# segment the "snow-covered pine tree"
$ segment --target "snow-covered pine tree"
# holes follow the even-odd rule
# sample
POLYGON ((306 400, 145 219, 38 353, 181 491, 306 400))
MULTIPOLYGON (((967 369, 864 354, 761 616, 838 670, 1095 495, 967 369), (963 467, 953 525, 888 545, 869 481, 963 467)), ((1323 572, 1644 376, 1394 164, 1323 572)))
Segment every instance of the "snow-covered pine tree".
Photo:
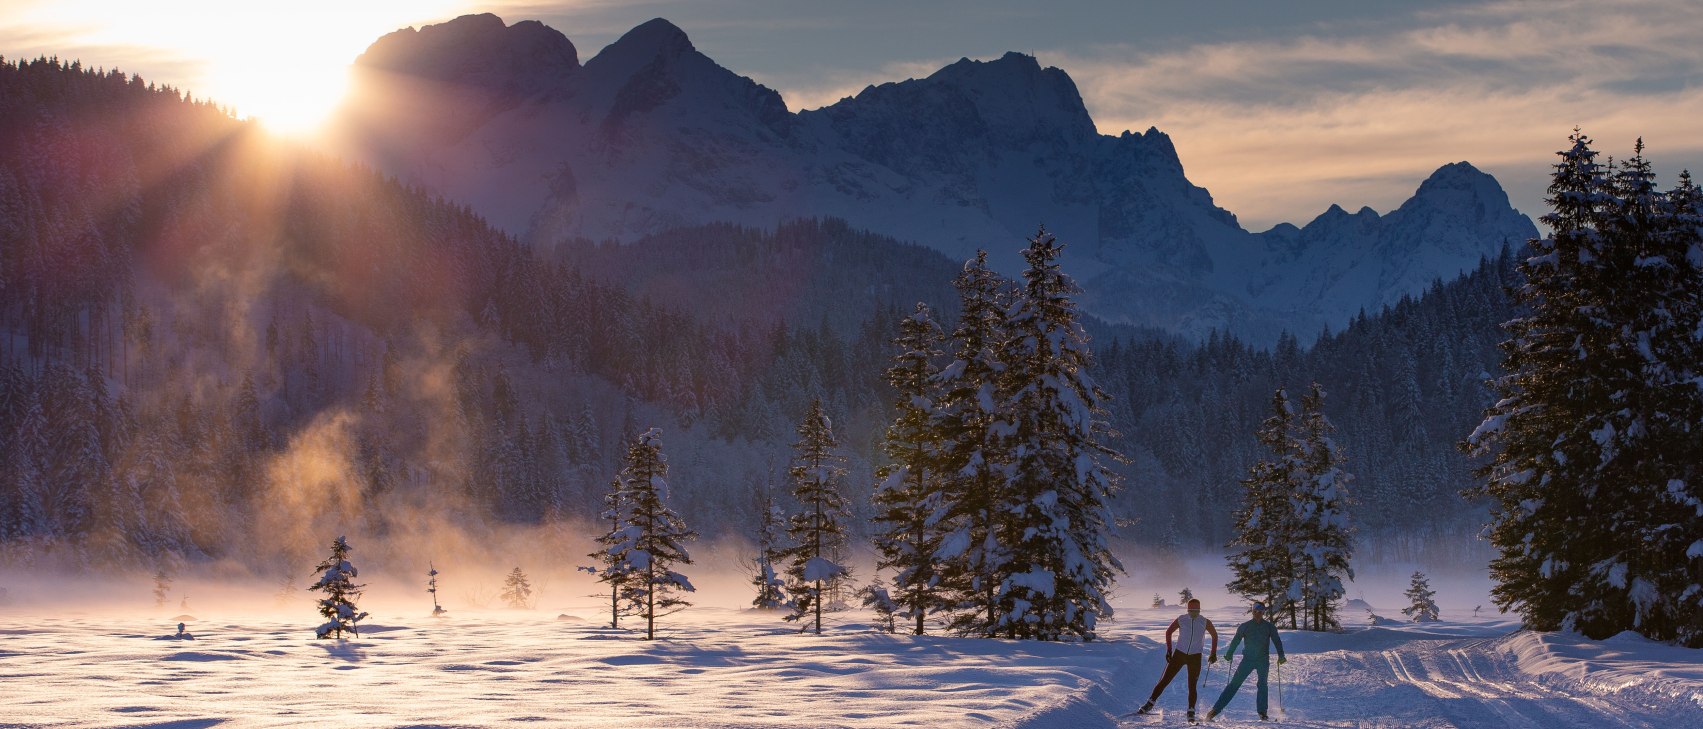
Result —
POLYGON ((617 629, 626 604, 623 600, 635 578, 635 572, 628 556, 637 533, 627 517, 629 506, 623 479, 618 476, 610 483, 610 489, 604 497, 605 510, 601 516, 609 523, 609 530, 595 539, 602 548, 588 555, 598 561, 600 565, 580 568, 597 576, 598 581, 608 585, 610 591, 611 629, 617 629))
POLYGON ((1703 449, 1697 448, 1697 424, 1703 423, 1703 389, 1682 384, 1703 382, 1703 339, 1686 333, 1703 332, 1703 195, 1687 170, 1680 173, 1678 184, 1667 195, 1660 245, 1654 257, 1667 264, 1666 279, 1651 283, 1666 303, 1661 308, 1672 318, 1651 337, 1652 375, 1673 401, 1663 407, 1670 416, 1649 425, 1651 443, 1660 470, 1651 481, 1664 486, 1651 504, 1647 548, 1651 557, 1644 566, 1653 568, 1654 595, 1660 596, 1655 609, 1640 617, 1641 630, 1652 637, 1673 639, 1688 647, 1703 648, 1703 449))
POLYGON ((627 597, 632 613, 646 621, 646 640, 654 640, 656 619, 673 613, 691 604, 677 596, 681 592, 691 592, 695 589, 686 577, 672 569, 674 565, 693 563, 683 543, 698 536, 686 527, 683 519, 668 506, 669 488, 665 478, 668 472, 667 460, 661 450, 660 429, 652 428, 639 435, 629 448, 621 477, 627 505, 627 520, 634 534, 624 560, 632 569, 627 597))
POLYGON ((172 578, 163 568, 156 571, 154 578, 154 584, 153 593, 156 600, 156 608, 165 606, 166 598, 171 589, 172 578))
POLYGON ((427 585, 427 591, 431 596, 433 603, 433 609, 432 613, 433 617, 440 617, 447 612, 439 603, 437 598, 438 588, 438 575, 441 573, 435 569, 435 565, 429 562, 428 578, 427 585))
POLYGON ((1179 604, 1186 608, 1189 601, 1195 598, 1192 590, 1186 586, 1179 592, 1179 604))
POLYGON ((1226 558, 1234 576, 1226 586, 1230 593, 1266 603, 1273 621, 1287 616, 1291 628, 1295 625, 1296 609, 1289 597, 1292 591, 1299 598, 1299 584, 1292 584, 1295 571, 1288 545, 1292 523, 1287 517, 1292 511, 1294 487, 1302 467, 1295 432, 1298 415, 1285 390, 1279 388, 1272 397, 1273 414, 1264 421, 1255 436, 1269 454, 1250 468, 1248 478, 1242 480, 1243 497, 1233 516, 1234 535, 1227 547, 1229 553, 1226 558))
POLYGON ((945 477, 941 526, 948 529, 936 552, 940 590, 950 598, 953 612, 947 629, 960 635, 992 636, 997 623, 999 573, 1009 554, 997 537, 1003 515, 999 510, 1005 482, 1003 445, 990 431, 999 402, 1005 397, 1000 378, 1006 367, 998 358, 1005 336, 1005 310, 1009 298, 1008 283, 988 268, 986 251, 978 251, 953 281, 960 303, 960 319, 949 340, 950 362, 939 372, 934 426, 941 438, 939 472, 945 477))
POLYGON ((363 586, 353 582, 359 573, 348 559, 351 550, 344 536, 340 536, 331 544, 331 555, 314 568, 320 575, 318 582, 306 589, 324 593, 325 597, 318 601, 319 614, 328 621, 316 628, 316 637, 322 639, 333 637, 341 639, 345 630, 358 636, 357 624, 369 614, 358 611, 355 601, 360 597, 363 586))
POLYGON ((529 580, 521 568, 517 566, 505 577, 504 588, 500 595, 508 607, 512 609, 530 609, 532 590, 529 580))
POLYGON ((813 617, 814 632, 821 633, 821 616, 830 583, 847 577, 847 569, 831 560, 834 549, 846 541, 847 503, 839 489, 839 480, 844 476, 843 457, 835 452, 838 446, 830 421, 823 410, 820 400, 813 400, 807 413, 797 430, 800 440, 794 445, 795 455, 789 471, 794 497, 802 510, 790 518, 787 534, 792 545, 782 552, 787 562, 788 590, 794 610, 785 619, 793 622, 813 617))
POLYGON ((991 430, 1011 456, 1000 506, 1004 516, 998 539, 1010 555, 997 573, 1000 580, 996 630, 1009 637, 1045 640, 1094 640, 1098 618, 1112 614, 1107 598, 1115 573, 1123 569, 1109 547, 1110 499, 1119 479, 1105 463, 1122 458, 1103 443, 1109 432, 1102 405, 1108 399, 1091 378, 1091 351, 1072 297, 1079 289, 1058 265, 1063 246, 1042 227, 1024 251, 1023 293, 1009 310, 1008 337, 1001 357, 1009 387, 991 430))
POLYGON ((1509 338, 1502 344, 1505 375, 1492 383, 1501 397, 1466 442, 1467 452, 1489 458, 1478 474, 1486 483, 1472 492, 1492 499, 1493 595, 1502 610, 1514 609, 1534 629, 1574 629, 1596 639, 1634 628, 1653 638, 1703 645, 1703 557, 1703 501, 1697 498, 1700 464, 1695 432, 1703 417, 1703 396, 1694 385, 1698 373, 1699 269, 1703 265, 1694 213, 1685 214, 1686 185, 1666 196, 1657 194, 1641 145, 1609 180, 1586 136, 1576 130, 1555 169, 1550 188, 1549 238, 1531 241, 1535 254, 1519 267, 1526 280, 1515 296, 1530 313, 1509 323, 1509 338))
POLYGON ((895 420, 886 430, 883 448, 890 462, 876 469, 878 485, 873 498, 876 509, 874 542, 880 557, 875 568, 895 570, 893 584, 898 617, 911 624, 914 635, 924 635, 926 617, 946 611, 951 604, 940 589, 936 556, 945 535, 941 523, 944 516, 944 480, 939 466, 940 434, 934 422, 941 342, 945 338, 926 305, 919 303, 912 315, 901 320, 895 359, 884 375, 894 390, 895 420))
POLYGON ((1150 606, 1151 608, 1156 609, 1162 608, 1166 605, 1165 601, 1160 594, 1156 592, 1153 596, 1150 606))
POLYGON ((1422 572, 1416 571, 1412 576, 1409 589, 1404 593, 1410 602, 1410 606, 1403 609, 1402 613, 1408 616, 1415 622, 1430 622, 1439 620, 1440 611, 1434 600, 1435 592, 1430 589, 1426 575, 1422 572))
POLYGON ((1601 450, 1582 425, 1590 422, 1613 393, 1596 370, 1603 363, 1600 337, 1585 338, 1585 333, 1598 331, 1589 314, 1602 306, 1602 237, 1598 234, 1608 190, 1589 138, 1576 131, 1555 169, 1547 201, 1553 210, 1542 218, 1553 234, 1530 242, 1535 255, 1519 265, 1526 282, 1514 295, 1531 313, 1508 323, 1509 339, 1502 344, 1504 375, 1492 382, 1501 397, 1466 441, 1470 454, 1491 456, 1478 473, 1487 483, 1477 492, 1492 498, 1491 542, 1500 552, 1492 562, 1493 597, 1502 610, 1516 609, 1528 627, 1546 631, 1576 624, 1579 602, 1570 593, 1585 581, 1590 564, 1589 544, 1603 537, 1587 504, 1601 450))
POLYGON ((754 571, 751 583, 757 592, 752 604, 754 608, 762 610, 775 610, 786 606, 785 582, 777 572, 777 566, 782 560, 778 531, 784 519, 770 491, 765 487, 760 508, 761 515, 759 520, 757 554, 752 560, 754 571))
POLYGON ((1630 628, 1657 639, 1676 639, 1703 647, 1703 517, 1703 491, 1696 486, 1703 477, 1703 454, 1698 447, 1698 428, 1703 422, 1703 388, 1697 387, 1703 355, 1703 250, 1698 247, 1697 191, 1685 174, 1673 192, 1660 193, 1640 138, 1631 157, 1620 163, 1612 178, 1613 204, 1606 214, 1603 231, 1611 269, 1631 279, 1624 294, 1608 300, 1604 318, 1617 324, 1618 350, 1627 352, 1632 386, 1618 392, 1620 409, 1608 412, 1600 432, 1608 437, 1600 477, 1604 484, 1591 508, 1601 509, 1611 500, 1613 545, 1590 567, 1595 586, 1587 592, 1603 595, 1602 605, 1586 612, 1602 615, 1600 633, 1630 628))
POLYGON ((1312 383, 1302 402, 1299 444, 1300 448, 1299 477, 1290 516, 1294 521, 1288 548, 1300 582, 1301 627, 1310 630, 1330 630, 1339 626, 1335 611, 1345 593, 1344 576, 1352 581, 1354 574, 1350 564, 1353 531, 1348 518, 1348 486, 1353 477, 1343 468, 1344 456, 1331 437, 1334 428, 1323 412, 1325 392, 1318 383, 1312 383))

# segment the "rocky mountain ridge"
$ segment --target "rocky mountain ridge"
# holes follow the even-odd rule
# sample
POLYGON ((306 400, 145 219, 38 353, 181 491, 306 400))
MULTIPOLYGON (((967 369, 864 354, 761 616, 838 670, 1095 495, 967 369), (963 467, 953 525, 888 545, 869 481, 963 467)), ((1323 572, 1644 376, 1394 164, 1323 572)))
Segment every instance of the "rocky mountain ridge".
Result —
POLYGON ((1442 166, 1403 206, 1385 215, 1334 207, 1308 224, 1251 233, 1188 177, 1169 137, 1158 129, 1102 136, 1067 73, 1015 52, 990 61, 960 60, 927 77, 877 85, 822 109, 791 113, 778 93, 720 66, 696 49, 685 32, 662 18, 643 23, 583 63, 568 37, 534 21, 506 25, 494 15, 476 15, 383 37, 356 61, 357 93, 335 129, 341 152, 467 204, 489 220, 545 249, 575 238, 628 241, 676 227, 722 221, 768 228, 790 219, 831 215, 880 234, 916 241, 961 260, 986 247, 997 269, 1014 274, 1022 241, 1043 223, 1067 243, 1066 266, 1084 287, 1083 306, 1102 318, 1201 336, 1213 329, 1228 329, 1254 341, 1270 341, 1281 330, 1313 333, 1472 269, 1482 258, 1537 234, 1530 220, 1511 208, 1497 181, 1463 162, 1442 166))

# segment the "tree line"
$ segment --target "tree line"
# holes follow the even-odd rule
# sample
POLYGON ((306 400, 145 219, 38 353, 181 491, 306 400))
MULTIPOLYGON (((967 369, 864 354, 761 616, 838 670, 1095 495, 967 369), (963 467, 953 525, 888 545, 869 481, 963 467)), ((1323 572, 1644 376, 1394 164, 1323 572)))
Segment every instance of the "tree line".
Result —
POLYGON ((1514 292, 1527 312, 1506 325, 1501 375, 1492 381, 1498 398, 1461 447, 1482 460, 1473 494, 1491 499, 1490 538, 1498 553, 1491 565, 1497 605, 1518 612, 1529 627, 1542 630, 1569 629, 1600 640, 1624 630, 1703 647, 1703 450, 1698 447, 1703 414, 1703 196, 1687 172, 1668 190, 1659 189, 1641 139, 1621 162, 1599 163, 1590 138, 1575 129, 1553 170, 1544 222, 1553 234, 1532 242, 1532 254, 1518 265, 1524 281, 1514 292))

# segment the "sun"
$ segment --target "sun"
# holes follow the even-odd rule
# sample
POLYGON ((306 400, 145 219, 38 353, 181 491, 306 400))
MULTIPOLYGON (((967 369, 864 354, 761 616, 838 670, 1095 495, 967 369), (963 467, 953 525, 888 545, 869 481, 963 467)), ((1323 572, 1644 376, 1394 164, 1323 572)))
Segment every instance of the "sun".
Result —
POLYGON ((238 58, 219 65, 211 73, 211 99, 231 108, 241 117, 253 119, 269 131, 289 136, 307 135, 319 130, 342 100, 348 88, 348 69, 346 64, 290 64, 264 58, 238 58))
POLYGON ((109 68, 115 66, 229 108, 239 117, 253 119, 269 130, 288 135, 307 134, 322 126, 347 92, 350 64, 367 46, 388 32, 454 17, 466 9, 467 0, 293 0, 287 3, 234 3, 227 0, 158 0, 146 4, 119 0, 18 0, 20 6, 1 19, 38 29, 43 37, 55 37, 55 47, 43 51, 109 68))

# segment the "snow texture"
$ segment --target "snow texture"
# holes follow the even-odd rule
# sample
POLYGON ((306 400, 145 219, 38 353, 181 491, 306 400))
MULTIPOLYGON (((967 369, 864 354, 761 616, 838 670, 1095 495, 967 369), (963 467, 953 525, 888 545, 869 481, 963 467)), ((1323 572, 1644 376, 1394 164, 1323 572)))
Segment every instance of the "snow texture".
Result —
MULTIPOLYGON (((365 628, 360 638, 332 645, 304 638, 299 621, 233 616, 200 625, 194 644, 157 640, 160 625, 146 618, 1 615, 0 675, 17 676, 0 695, 0 717, 23 725, 63 727, 265 725, 410 725, 477 727, 516 724, 609 729, 638 726, 773 727, 1105 729, 1138 723, 1116 718, 1139 707, 1163 669, 1163 632, 1175 613, 1119 606, 1120 621, 1101 625, 1104 640, 1085 644, 893 635, 871 631, 868 612, 854 612, 817 637, 778 626, 769 612, 694 607, 658 642, 581 621, 457 610, 455 618, 392 620, 365 628)), ((1597 643, 1564 634, 1515 632, 1510 621, 1500 619, 1370 628, 1352 626, 1344 634, 1286 632, 1282 695, 1272 694, 1273 719, 1287 727, 1687 727, 1703 714, 1703 664, 1692 650, 1652 643, 1628 634, 1597 643)), ((1233 701, 1217 726, 1255 726, 1250 684, 1233 701)), ((1203 675, 1203 701, 1216 697, 1228 668, 1222 661, 1203 675)), ((1223 630, 1242 619, 1236 610, 1206 611, 1223 630)), ((1172 687, 1159 706, 1180 713, 1187 694, 1172 687)))

